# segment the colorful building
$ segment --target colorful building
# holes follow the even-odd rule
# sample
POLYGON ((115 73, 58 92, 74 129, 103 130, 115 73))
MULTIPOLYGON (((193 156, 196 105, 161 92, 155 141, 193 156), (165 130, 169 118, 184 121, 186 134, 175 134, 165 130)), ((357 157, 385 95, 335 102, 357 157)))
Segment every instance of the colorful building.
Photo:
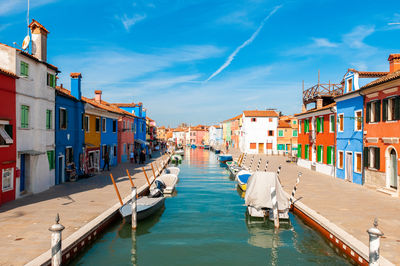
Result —
POLYGON ((223 139, 222 126, 220 125, 214 125, 209 127, 209 145, 216 147, 223 144, 223 139))
POLYGON ((231 123, 230 122, 231 130, 231 147, 234 148, 238 149, 239 147, 239 141, 241 133, 242 119, 242 114, 239 115, 230 119, 231 123))
POLYGON ((32 54, 20 50, 0 43, 0 67, 9 72, 15 73, 20 77, 16 81, 16 117, 17 123, 15 128, 17 133, 17 166, 20 170, 20 175, 16 180, 16 195, 18 198, 21 194, 32 193, 38 193, 48 189, 55 184, 55 135, 54 127, 56 74, 59 72, 57 68, 47 62, 47 37, 49 32, 46 28, 33 19, 29 26, 32 36, 32 40, 30 44, 32 54))
POLYGON ((118 119, 118 150, 117 148, 118 157, 117 159, 118 163, 125 162, 129 161, 131 151, 134 152, 134 142, 135 122, 135 118, 134 114, 128 112, 121 109, 121 115, 118 119))
POLYGON ((231 145, 232 142, 231 137, 232 133, 231 128, 231 120, 229 119, 224 121, 220 124, 222 124, 223 138, 224 144, 223 142, 224 147, 226 144, 231 145))
POLYGON ((278 154, 286 154, 297 155, 297 146, 298 130, 297 119, 292 116, 280 116, 279 119, 277 131, 278 131, 277 142, 277 146, 278 154))
POLYGON ((337 153, 336 172, 336 177, 361 185, 363 184, 363 167, 362 163, 363 159, 363 119, 364 115, 363 108, 364 100, 362 95, 360 95, 359 87, 360 79, 363 78, 375 78, 383 76, 388 73, 382 72, 373 72, 359 71, 349 68, 342 81, 342 85, 344 86, 344 94, 334 98, 336 103, 338 124, 337 123, 336 140, 337 153))
POLYGON ((388 59, 390 64, 390 72, 382 77, 363 86, 360 90, 360 94, 364 96, 364 110, 365 116, 364 125, 364 151, 365 185, 376 187, 381 191, 393 195, 399 196, 399 159, 400 145, 399 141, 400 123, 400 54, 391 54, 388 59))
POLYGON ((0 68, 0 105, 8 108, 0 108, 0 156, 1 166, 0 164, 1 177, 0 184, 1 182, 0 205, 7 202, 15 199, 16 195, 16 178, 17 174, 16 167, 17 145, 16 132, 17 127, 15 110, 16 108, 16 80, 19 77, 10 72, 0 68))
POLYGON ((83 174, 84 136, 83 118, 84 112, 84 104, 81 100, 82 96, 81 89, 81 79, 82 77, 80 73, 71 73, 71 91, 68 90, 62 87, 56 87, 55 112, 55 141, 56 145, 55 154, 56 159, 55 164, 55 183, 56 185, 70 180, 70 176, 83 174))

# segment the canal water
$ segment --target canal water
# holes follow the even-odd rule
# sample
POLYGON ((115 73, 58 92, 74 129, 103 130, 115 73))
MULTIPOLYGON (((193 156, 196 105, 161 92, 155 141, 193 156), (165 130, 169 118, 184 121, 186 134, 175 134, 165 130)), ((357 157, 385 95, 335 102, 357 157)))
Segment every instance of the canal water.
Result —
POLYGON ((72 265, 219 265, 349 265, 349 262, 345 260, 334 252, 320 235, 304 224, 297 216, 290 215, 290 224, 275 230, 272 223, 268 222, 250 220, 246 215, 246 208, 234 181, 229 178, 228 171, 219 165, 216 154, 207 150, 188 149, 182 162, 176 196, 166 199, 165 208, 151 218, 139 223, 136 233, 132 236, 130 225, 120 221, 112 226, 83 254, 74 261, 72 265))

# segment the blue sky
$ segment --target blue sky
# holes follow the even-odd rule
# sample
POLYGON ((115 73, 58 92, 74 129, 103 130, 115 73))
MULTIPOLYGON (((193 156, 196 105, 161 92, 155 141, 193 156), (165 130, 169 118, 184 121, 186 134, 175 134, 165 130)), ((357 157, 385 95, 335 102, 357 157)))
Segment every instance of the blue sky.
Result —
MULTIPOLYGON (((232 117, 247 109, 277 108, 287 115, 301 111, 301 84, 303 79, 307 88, 316 83, 319 68, 322 82, 340 82, 348 68, 375 71, 388 71, 389 66, 387 60, 389 53, 400 53, 400 4, 399 0, 387 1, 340 1, 336 0, 306 1, 263 1, 259 0, 211 1, 158 0, 138 1, 31 0, 30 18, 36 19, 50 31, 48 38, 48 61, 61 69, 60 82, 69 89, 69 72, 81 72, 83 76, 83 95, 93 98, 94 90, 101 89, 105 100, 112 102, 143 102, 151 118, 155 119, 158 125, 175 126, 181 122, 193 124, 212 124, 232 117)), ((21 44, 26 32, 26 0, 0 0, 0 42, 11 45, 15 41, 21 44)))

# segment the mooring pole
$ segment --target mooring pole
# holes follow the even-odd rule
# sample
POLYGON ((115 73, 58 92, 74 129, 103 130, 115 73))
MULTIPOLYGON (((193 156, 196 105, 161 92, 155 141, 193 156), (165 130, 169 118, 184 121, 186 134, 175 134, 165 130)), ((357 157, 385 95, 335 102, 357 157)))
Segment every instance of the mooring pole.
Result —
POLYGON ((156 176, 154 168, 153 163, 151 163, 151 166, 154 178, 153 181, 156 179, 156 176))
POLYGON ((131 209, 132 211, 132 219, 131 217, 132 230, 136 230, 137 224, 137 205, 136 201, 137 195, 137 191, 136 187, 132 187, 131 195, 132 199, 131 209))
POLYGON ((281 170, 281 169, 282 168, 280 164, 277 171, 277 177, 280 183, 281 183, 281 181, 279 177, 281 170))
POLYGON ((59 224, 59 214, 57 213, 55 220, 56 223, 49 228, 49 232, 50 230, 52 232, 51 237, 51 251, 52 255, 51 264, 53 266, 57 266, 61 265, 62 259, 62 247, 61 240, 62 232, 65 228, 63 225, 59 224))
POLYGON ((271 196, 273 211, 274 224, 275 228, 279 228, 279 221, 278 206, 276 196, 276 191, 275 187, 271 187, 271 192, 270 190, 271 196))
POLYGON ((116 192, 118 198, 121 205, 122 206, 123 206, 123 202, 118 189, 112 174, 110 172, 110 176, 116 192))
POLYGON ((132 187, 134 187, 134 183, 133 182, 130 174, 127 168, 126 171, 130 181, 132 187))
POLYGON ((143 166, 142 169, 144 173, 146 179, 149 187, 149 189, 151 185, 149 180, 145 169, 144 168, 143 166))
POLYGON ((297 188, 297 184, 298 185, 300 181, 300 176, 301 178, 302 174, 303 173, 299 172, 297 177, 296 182, 293 188, 289 203, 289 207, 290 209, 292 205, 294 200, 294 196, 296 192, 297 188))
POLYGON ((265 170, 264 171, 266 172, 268 167, 269 161, 268 160, 266 161, 265 170))
POLYGON ((380 260, 380 237, 384 235, 377 227, 378 225, 378 219, 376 218, 375 217, 373 227, 367 230, 367 231, 369 235, 369 265, 376 266, 380 265, 379 258, 380 260))
POLYGON ((256 171, 258 171, 262 160, 262 158, 260 158, 257 165, 256 171))

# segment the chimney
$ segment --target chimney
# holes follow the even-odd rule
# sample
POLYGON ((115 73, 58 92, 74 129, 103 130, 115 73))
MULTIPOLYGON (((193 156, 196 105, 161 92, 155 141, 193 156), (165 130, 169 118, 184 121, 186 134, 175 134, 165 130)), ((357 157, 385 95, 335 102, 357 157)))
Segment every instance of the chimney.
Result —
POLYGON ((101 99, 102 91, 100 90, 95 90, 95 100, 96 102, 101 103, 101 99))
POLYGON ((46 62, 47 60, 47 35, 49 32, 47 29, 38 22, 36 20, 32 19, 32 21, 29 26, 32 36, 32 54, 41 61, 46 62))
POLYGON ((81 100, 81 80, 82 76, 81 73, 72 73, 70 74, 71 80, 71 95, 78 99, 79 100, 81 100))
POLYGON ((390 54, 389 58, 388 59, 390 67, 390 73, 397 72, 395 71, 400 71, 400 54, 390 54))
POLYGON ((323 100, 324 99, 321 98, 317 99, 316 106, 317 109, 319 109, 323 107, 323 100))

